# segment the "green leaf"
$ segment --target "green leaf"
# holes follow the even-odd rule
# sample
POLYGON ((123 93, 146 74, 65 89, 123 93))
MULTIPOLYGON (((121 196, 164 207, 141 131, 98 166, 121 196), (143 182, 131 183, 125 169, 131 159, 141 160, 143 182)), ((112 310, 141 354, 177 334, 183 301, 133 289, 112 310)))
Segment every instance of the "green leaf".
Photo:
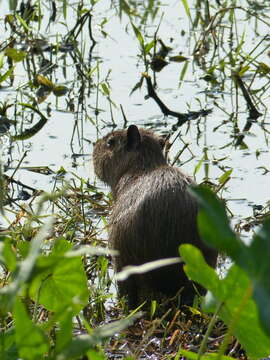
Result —
POLYGON ((18 0, 9 0, 9 8, 11 11, 15 11, 17 7, 18 0))
POLYGON ((200 208, 197 221, 198 221, 199 232, 202 238, 208 245, 217 249, 220 251, 225 252, 234 259, 244 253, 246 249, 245 245, 242 242, 233 232, 229 224, 225 209, 221 201, 217 199, 215 195, 209 188, 202 186, 198 187, 193 187, 191 191, 197 198, 200 206, 200 208))
POLYGON ((132 27, 137 38, 137 39, 139 42, 142 48, 144 49, 144 40, 142 35, 139 29, 131 22, 132 27))
POLYGON ((202 285, 207 289, 214 293, 215 292, 219 291, 219 279, 217 274, 215 270, 206 263, 202 254, 197 248, 190 244, 185 244, 180 246, 180 257, 184 259, 186 263, 183 268, 190 278, 195 279, 196 277, 196 281, 202 285), (198 269, 203 269, 203 271, 198 271, 198 269))
POLYGON ((152 41, 146 44, 145 45, 145 54, 148 54, 154 46, 155 44, 155 40, 152 40, 152 41))
POLYGON ((47 256, 40 256, 37 262, 36 273, 37 273, 32 282, 30 289, 30 295, 35 301, 39 302, 47 309, 51 311, 60 312, 65 308, 70 306, 72 309, 74 314, 76 314, 87 304, 89 294, 87 284, 87 279, 82 262, 80 257, 67 258, 63 256, 67 251, 71 249, 72 245, 63 238, 59 238, 56 243, 52 253, 47 256))
POLYGON ((60 353, 63 350, 71 343, 72 339, 72 320, 73 316, 72 312, 67 309, 68 310, 64 312, 64 317, 60 323, 59 329, 56 333, 56 353, 60 353))
POLYGON ((63 14, 65 20, 67 17, 67 0, 63 0, 63 14))
POLYGON ((184 270, 190 278, 210 290, 216 299, 222 304, 219 316, 227 325, 229 329, 245 349, 250 357, 257 358, 267 357, 270 352, 270 339, 262 329, 259 319, 255 303, 252 299, 252 289, 251 282, 245 272, 234 264, 229 270, 226 277, 220 281, 214 270, 207 265, 198 249, 191 245, 185 244, 180 247, 180 253, 186 264, 184 270))
POLYGON ((14 327, 13 327, 4 332, 5 331, 0 331, 0 359, 6 360, 18 360, 19 356, 17 349, 17 347, 15 341, 15 334, 14 327))
POLYGON ((103 92, 106 96, 109 96, 110 95, 110 91, 106 83, 101 83, 101 85, 103 92))
POLYGON ((27 53, 23 51, 17 50, 9 47, 5 49, 5 54, 11 59, 15 62, 19 62, 23 60, 27 55, 27 53))
POLYGON ((220 184, 224 184, 230 177, 232 173, 233 169, 231 169, 227 171, 219 177, 218 181, 220 184))
POLYGON ((0 83, 4 82, 5 81, 13 74, 14 68, 15 67, 13 67, 9 68, 3 75, 0 75, 0 83))
POLYGON ((15 16, 16 18, 20 23, 26 32, 29 32, 30 31, 30 27, 29 27, 24 19, 16 12, 15 11, 15 16))
POLYGON ((0 302, 2 307, 6 306, 9 307, 13 304, 13 301, 15 296, 21 288, 24 283, 27 282, 30 277, 40 251, 40 247, 44 239, 47 235, 51 227, 51 221, 44 225, 39 231, 36 236, 32 239, 28 254, 26 258, 19 264, 19 268, 15 276, 13 281, 9 284, 5 286, 0 289, 0 302))
POLYGON ((21 359, 22 358, 26 360, 40 360, 47 352, 49 348, 47 339, 41 329, 34 324, 29 317, 26 311, 25 307, 19 299, 16 299, 15 303, 14 308, 15 334, 16 342, 21 359))
POLYGON ((254 293, 253 296, 257 303, 261 321, 265 331, 266 331, 270 337, 270 306, 269 308, 270 300, 270 264, 269 260, 270 248, 270 220, 268 219, 263 225, 257 235, 255 235, 248 250, 249 259, 243 259, 244 265, 247 272, 251 277, 254 289, 254 293))
POLYGON ((269 252, 270 254, 270 220, 266 221, 260 230, 253 238, 250 246, 246 246, 233 232, 230 228, 224 205, 220 202, 210 190, 206 188, 198 187, 191 190, 197 197, 201 206, 198 217, 199 232, 204 240, 209 244, 229 255, 235 263, 245 271, 251 281, 253 290, 253 296, 257 303, 261 324, 268 335, 270 336, 270 309, 268 305, 270 302, 270 279, 269 275, 270 271, 269 252))
POLYGON ((53 94, 58 97, 64 96, 69 90, 68 87, 67 87, 63 85, 57 85, 59 86, 55 86, 53 89, 53 94))
POLYGON ((204 157, 200 160, 199 161, 196 165, 194 169, 193 175, 195 176, 202 166, 205 160, 204 157))
MULTIPOLYGON (((200 356, 200 360, 217 360, 215 359, 222 360, 234 360, 236 359, 225 355, 219 356, 218 357, 216 353, 208 353, 210 354, 205 354, 200 356)), ((177 355, 181 355, 188 359, 193 360, 198 360, 198 353, 195 353, 187 350, 181 349, 180 348, 177 354, 177 355)))
POLYGON ((190 60, 186 57, 181 55, 176 55, 178 56, 173 56, 168 59, 171 61, 180 63, 183 62, 187 62, 185 61, 190 60))
POLYGON ((47 78, 42 75, 37 75, 36 78, 37 83, 42 86, 51 90, 53 90, 55 86, 53 82, 47 78))
POLYGON ((12 247, 10 238, 6 237, 4 240, 4 245, 2 254, 5 261, 5 265, 6 265, 9 271, 14 271, 16 267, 17 262, 16 259, 16 255, 13 248, 12 247))
POLYGON ((250 67, 251 66, 247 65, 243 67, 239 70, 238 75, 241 77, 243 77, 245 74, 250 68, 250 67))
POLYGON ((186 13, 190 20, 191 20, 191 16, 190 11, 187 0, 181 0, 184 7, 186 13))
POLYGON ((265 74, 265 75, 270 73, 270 66, 268 64, 261 62, 259 62, 258 71, 263 74, 265 74))
POLYGON ((184 64, 183 68, 180 74, 179 80, 182 81, 184 80, 187 70, 187 69, 189 65, 188 61, 187 60, 184 64))

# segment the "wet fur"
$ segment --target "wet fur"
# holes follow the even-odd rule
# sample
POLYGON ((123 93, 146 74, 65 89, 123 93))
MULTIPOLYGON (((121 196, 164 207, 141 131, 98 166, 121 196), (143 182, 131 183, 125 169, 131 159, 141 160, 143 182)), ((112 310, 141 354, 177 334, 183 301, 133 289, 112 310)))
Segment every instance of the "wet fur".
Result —
MULTIPOLYGON (((199 237, 196 224, 197 208, 197 203, 188 191, 188 186, 194 182, 177 168, 168 165, 162 152, 163 140, 151 132, 133 126, 130 130, 122 130, 111 133, 99 141, 95 146, 93 156, 95 171, 98 176, 111 187, 115 201, 110 220, 109 239, 112 247, 118 250, 120 254, 115 260, 116 271, 120 271, 126 265, 138 265, 158 259, 179 256, 178 248, 181 243, 190 243, 201 249, 209 265, 215 267, 217 255, 215 251, 208 248, 204 245, 199 237)), ((145 299, 152 299, 160 293, 169 296, 173 296, 183 287, 181 294, 182 303, 191 303, 195 293, 193 285, 187 278, 180 264, 165 267, 140 275, 133 275, 125 281, 118 284, 120 296, 127 295, 130 309, 136 306, 145 299)))

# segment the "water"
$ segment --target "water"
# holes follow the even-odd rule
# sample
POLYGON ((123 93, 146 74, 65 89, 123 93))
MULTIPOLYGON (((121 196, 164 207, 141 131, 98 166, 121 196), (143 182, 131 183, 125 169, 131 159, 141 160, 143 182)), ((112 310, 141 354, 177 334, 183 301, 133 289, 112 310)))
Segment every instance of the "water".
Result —
MULTIPOLYGON (((213 112, 206 117, 191 121, 172 135, 173 140, 180 133, 170 152, 171 160, 183 146, 183 142, 190 144, 181 157, 184 171, 193 175, 195 167, 201 159, 205 160, 196 175, 197 183, 206 180, 217 183, 220 176, 229 169, 233 169, 232 177, 222 192, 233 215, 233 221, 237 222, 253 215, 253 204, 267 206, 270 196, 269 184, 270 173, 263 170, 269 168, 268 140, 270 119, 268 110, 269 102, 269 85, 261 97, 257 99, 257 107, 262 114, 247 133, 244 140, 246 148, 235 147, 233 135, 237 124, 241 133, 248 118, 247 106, 239 88, 237 95, 228 66, 223 73, 217 69, 213 71, 218 82, 212 83, 204 80, 211 58, 213 64, 229 61, 229 51, 237 48, 243 34, 244 42, 240 56, 260 54, 256 59, 256 64, 263 62, 269 65, 269 57, 265 48, 265 42, 259 43, 269 31, 269 25, 259 20, 246 21, 246 13, 242 9, 237 12, 237 22, 233 29, 232 39, 229 38, 229 22, 224 17, 216 31, 218 49, 214 57, 213 43, 210 43, 210 52, 205 58, 207 64, 203 64, 204 55, 199 56, 200 65, 194 61, 193 50, 201 37, 198 29, 192 30, 181 2, 171 1, 163 1, 155 18, 151 19, 140 29, 147 42, 151 41, 159 23, 158 37, 172 48, 171 56, 181 54, 189 58, 183 81, 180 77, 186 63, 171 63, 157 74, 157 93, 170 109, 185 113, 190 110, 197 111, 203 108, 212 108, 213 112)), ((80 49, 85 49, 83 56, 85 64, 91 70, 98 66, 99 71, 93 71, 91 82, 95 85, 88 96, 84 95, 83 107, 77 104, 77 98, 82 82, 70 56, 59 53, 51 58, 58 67, 53 73, 53 80, 70 88, 69 99, 74 97, 75 109, 79 110, 77 114, 67 110, 66 96, 57 99, 52 94, 38 107, 45 115, 48 104, 51 108, 51 115, 47 123, 33 138, 20 142, 13 143, 12 156, 8 152, 8 135, 2 136, 3 159, 4 163, 10 162, 10 169, 6 174, 11 175, 26 150, 28 154, 20 166, 48 166, 55 172, 62 166, 69 172, 67 179, 72 177, 72 172, 93 182, 95 178, 91 161, 92 143, 110 130, 104 125, 111 124, 112 115, 117 127, 123 127, 123 119, 120 109, 122 105, 129 124, 152 127, 161 133, 168 132, 177 121, 173 118, 164 118, 156 103, 151 99, 146 100, 147 91, 145 84, 131 95, 130 94, 145 68, 143 62, 139 57, 140 47, 132 29, 129 18, 123 13, 120 21, 117 11, 119 3, 101 0, 93 7, 92 18, 92 32, 97 43, 92 53, 92 59, 89 67, 89 50, 92 44, 86 26, 78 38, 80 49), (97 85, 98 81, 107 83, 110 89, 111 107, 107 97, 99 93, 97 102, 97 85), (97 103, 101 111, 97 117, 94 110, 97 103), (74 154, 84 155, 74 161, 74 154), (100 24, 106 17, 106 22, 101 28, 100 24), (105 38, 101 30, 107 33, 105 38), (78 120, 78 128, 74 127, 78 120)), ((65 26, 60 21, 64 21, 60 7, 57 16, 57 21, 46 30, 49 20, 50 12, 43 7, 44 14, 39 35, 45 34, 49 41, 54 43, 73 27, 76 21, 74 8, 68 8, 68 18, 65 26)), ((21 169, 16 172, 16 179, 30 186, 51 192, 55 183, 54 175, 46 176, 21 169)), ((28 81, 23 65, 19 62, 16 66, 14 86, 1 92, 1 101, 15 102, 16 90, 28 81)), ((256 76, 252 86, 253 91, 265 85, 265 78, 256 76)), ((0 25, 3 30, 4 15, 8 13, 7 2, 0 2, 0 8, 2 16, 0 25)), ((253 64, 243 80, 249 83, 249 79, 255 74, 253 64)), ((16 98, 18 102, 30 102, 23 93, 16 98)), ((14 106, 8 110, 10 118, 14 118, 14 106)), ((27 95, 35 96, 35 90, 30 91, 26 86, 27 95)), ((1 34, 1 41, 5 41, 8 31, 1 34)), ((50 60, 50 53, 43 53, 46 59, 50 60)), ((263 16, 258 10, 257 16, 260 20, 263 16)), ((134 19, 135 24, 139 27, 139 20, 134 19)), ((269 14, 269 6, 263 10, 269 14)), ((196 9, 191 7, 193 16, 196 9)), ((36 116, 33 123, 39 120, 36 116)))

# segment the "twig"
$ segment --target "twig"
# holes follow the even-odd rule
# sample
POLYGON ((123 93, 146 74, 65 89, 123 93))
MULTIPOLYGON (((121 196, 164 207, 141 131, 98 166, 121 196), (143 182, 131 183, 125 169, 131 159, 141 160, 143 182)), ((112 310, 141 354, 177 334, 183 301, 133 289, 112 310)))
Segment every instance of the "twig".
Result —
POLYGON ((9 177, 10 176, 4 174, 3 176, 5 180, 9 183, 14 183, 25 188, 34 192, 37 192, 38 190, 34 188, 24 184, 23 183, 19 181, 14 179, 15 178, 9 177))
POLYGON ((258 111, 253 103, 248 91, 247 90, 244 83, 239 75, 240 74, 234 74, 233 76, 237 85, 239 86, 247 103, 247 105, 249 109, 249 117, 256 120, 259 117, 263 115, 258 111))
POLYGON ((165 116, 169 115, 177 118, 178 120, 177 126, 181 126, 182 125, 186 122, 192 119, 195 119, 202 115, 205 116, 212 112, 211 108, 210 110, 193 111, 186 114, 181 113, 170 110, 163 102, 158 96, 156 93, 152 83, 151 78, 147 73, 143 73, 142 76, 146 79, 148 94, 148 96, 154 99, 160 108, 162 112, 165 116))

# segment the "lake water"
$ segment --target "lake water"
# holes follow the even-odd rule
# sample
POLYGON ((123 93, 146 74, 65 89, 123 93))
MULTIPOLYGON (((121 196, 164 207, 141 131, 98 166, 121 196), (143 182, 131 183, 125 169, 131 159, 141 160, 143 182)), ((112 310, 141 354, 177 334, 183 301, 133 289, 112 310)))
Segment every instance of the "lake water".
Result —
MULTIPOLYGON (((144 99, 147 94, 146 84, 130 95, 145 68, 140 57, 139 44, 127 15, 123 13, 120 20, 118 2, 101 0, 92 8, 92 32, 96 42, 89 64, 89 50, 92 45, 86 25, 77 39, 83 60, 88 68, 93 70, 91 91, 83 93, 83 106, 77 100, 83 84, 70 54, 44 52, 42 56, 58 66, 53 73, 52 80, 70 88, 69 99, 74 99, 76 113, 67 108, 67 97, 56 98, 52 93, 38 108, 45 114, 49 103, 52 112, 48 122, 36 135, 28 140, 13 142, 11 152, 9 134, 1 136, 3 164, 9 163, 10 168, 6 173, 11 176, 26 150, 27 154, 20 167, 47 166, 56 172, 62 165, 68 172, 67 179, 73 177, 72 172, 93 182, 95 178, 91 161, 92 143, 111 129, 112 115, 118 128, 123 127, 123 119, 120 108, 121 103, 129 123, 154 128, 161 133, 172 133, 171 142, 178 136, 170 151, 170 159, 175 156, 185 143, 190 144, 180 158, 184 171, 192 175, 196 166, 203 159, 202 165, 196 174, 196 182, 207 180, 217 184, 219 178, 225 171, 233 169, 231 178, 222 192, 222 197, 227 200, 235 223, 253 215, 253 205, 268 206, 270 195, 269 179, 269 152, 268 147, 270 126, 269 105, 270 90, 265 77, 256 76, 250 89, 255 90, 265 86, 265 92, 254 99, 258 109, 262 114, 247 132, 244 139, 245 147, 235 147, 235 129, 243 130, 248 117, 247 105, 240 90, 236 91, 229 66, 221 73, 216 64, 228 63, 232 49, 237 60, 235 68, 241 64, 240 55, 236 56, 236 49, 242 38, 241 56, 257 56, 255 64, 264 63, 270 65, 266 41, 259 42, 269 33, 269 23, 261 21, 263 14, 258 11, 256 22, 253 17, 248 21, 246 12, 240 9, 235 11, 237 17, 233 27, 233 35, 227 16, 221 20, 215 34, 218 48, 215 53, 212 40, 208 55, 200 55, 199 64, 194 60, 193 51, 201 33, 198 28, 193 29, 180 1, 162 1, 155 18, 150 17, 140 28, 146 42, 151 41, 159 23, 158 38, 172 48, 170 56, 181 54, 189 59, 187 63, 170 62, 162 71, 156 74, 158 95, 170 109, 184 113, 205 108, 214 110, 208 116, 191 121, 174 132, 170 131, 177 120, 170 117, 164 118, 156 103, 151 99, 144 99), (215 68, 216 83, 205 80, 210 60, 215 68), (98 82, 108 84, 112 106, 106 96, 99 91, 98 82), (182 80, 181 76, 184 66, 188 67, 182 80), (95 115, 96 104, 101 111, 95 115)), ((67 20, 63 19, 60 4, 55 22, 48 26, 51 8, 41 1, 43 14, 40 30, 35 29, 34 33, 54 44, 76 24, 76 1, 67 10, 67 20)), ((35 91, 26 87, 28 80, 24 65, 18 62, 15 69, 15 85, 1 90, 1 101, 11 103, 30 102, 29 96, 35 96, 35 91)), ((25 184, 42 190, 51 191, 55 183, 54 175, 43 175, 20 168, 14 177, 25 184)), ((1 18, 0 26, 4 30, 4 19, 9 10, 7 2, 3 0, 0 4, 1 18)), ((252 63, 242 80, 249 84, 255 69, 252 63)), ((6 30, 1 33, 1 42, 11 39, 10 27, 6 25, 6 30)), ((14 119, 15 109, 13 105, 8 111, 9 118, 14 119)), ((138 2, 137 12, 143 14, 142 9, 146 2, 138 2)), ((195 17, 196 9, 191 7, 191 15, 195 17)), ((140 20, 134 18, 134 22, 139 28, 140 20)), ((41 56, 34 56, 36 63, 40 61, 41 56)), ((263 12, 270 14, 269 5, 263 12)), ((85 10, 90 6, 85 2, 85 10)), ((32 123, 39 121, 37 116, 32 123)), ((26 110, 26 117, 31 115, 26 110)), ((11 126, 10 133, 15 133, 11 126)))

